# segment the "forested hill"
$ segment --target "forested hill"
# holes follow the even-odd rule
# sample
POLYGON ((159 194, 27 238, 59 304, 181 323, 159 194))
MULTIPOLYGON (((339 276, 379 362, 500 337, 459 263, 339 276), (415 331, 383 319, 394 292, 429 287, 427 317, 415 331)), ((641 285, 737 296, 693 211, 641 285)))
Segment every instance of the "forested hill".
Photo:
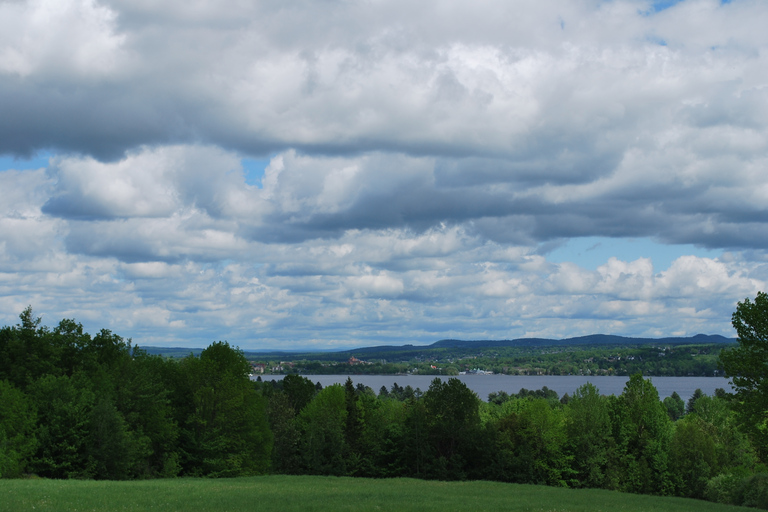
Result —
POLYGON ((521 346, 525 347, 546 346, 588 346, 611 345, 641 345, 649 344, 668 345, 691 344, 709 344, 736 343, 736 339, 717 335, 698 334, 690 337, 637 338, 599 334, 562 339, 532 338, 522 338, 510 340, 476 340, 470 341, 449 339, 441 340, 429 345, 429 348, 467 348, 506 347, 521 346))
MULTIPOLYGON (((600 334, 561 339, 533 338, 523 338, 508 340, 467 340, 443 339, 428 345, 415 345, 409 344, 365 347, 336 351, 243 351, 248 358, 256 357, 262 359, 307 359, 331 361, 342 361, 352 356, 368 358, 394 356, 405 358, 423 356, 431 352, 449 349, 465 351, 480 350, 491 348, 523 348, 546 347, 629 346, 650 345, 667 346, 697 344, 723 344, 736 343, 736 339, 717 335, 699 334, 689 337, 637 338, 600 334)), ((150 347, 141 347, 151 354, 178 357, 185 357, 191 353, 197 355, 203 349, 150 347)))

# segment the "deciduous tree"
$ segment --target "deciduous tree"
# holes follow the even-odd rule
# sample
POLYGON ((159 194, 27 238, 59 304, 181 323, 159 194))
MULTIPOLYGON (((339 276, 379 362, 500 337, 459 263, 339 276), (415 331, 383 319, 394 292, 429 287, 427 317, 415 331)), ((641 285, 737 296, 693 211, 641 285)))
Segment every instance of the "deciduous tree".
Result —
POLYGON ((753 302, 748 298, 738 304, 732 316, 732 324, 736 331, 738 339, 738 347, 721 351, 719 361, 726 375, 731 378, 735 391, 734 406, 740 417, 741 424, 752 437, 762 456, 768 455, 768 294, 760 291, 753 302))
POLYGON ((611 435, 611 424, 608 401, 605 397, 601 396, 597 388, 592 383, 587 383, 578 388, 565 409, 566 417, 566 429, 568 441, 568 448, 573 457, 572 466, 575 471, 574 479, 580 486, 589 487, 610 488, 612 477, 609 473, 609 469, 615 449, 615 443, 611 435))
POLYGON ((671 421, 665 408, 659 399, 658 392, 650 380, 643 379, 641 373, 631 376, 622 393, 613 403, 613 430, 621 459, 622 481, 621 488, 626 491, 649 494, 665 494, 670 493, 668 473, 668 454, 671 431, 671 421))

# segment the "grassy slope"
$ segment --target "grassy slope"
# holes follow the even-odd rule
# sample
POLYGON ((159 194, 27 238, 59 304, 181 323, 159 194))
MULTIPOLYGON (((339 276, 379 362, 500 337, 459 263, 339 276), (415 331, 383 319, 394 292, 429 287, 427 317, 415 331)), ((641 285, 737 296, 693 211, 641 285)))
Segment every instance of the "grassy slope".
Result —
POLYGON ((267 476, 263 477, 228 479, 181 479, 119 482, 33 480, 0 480, 0 511, 152 511, 277 511, 401 511, 405 510, 438 512, 474 510, 493 511, 638 511, 703 512, 753 510, 740 507, 731 507, 695 500, 634 495, 598 490, 573 490, 536 486, 481 482, 462 482, 452 483, 406 479, 379 480, 304 476, 267 476))

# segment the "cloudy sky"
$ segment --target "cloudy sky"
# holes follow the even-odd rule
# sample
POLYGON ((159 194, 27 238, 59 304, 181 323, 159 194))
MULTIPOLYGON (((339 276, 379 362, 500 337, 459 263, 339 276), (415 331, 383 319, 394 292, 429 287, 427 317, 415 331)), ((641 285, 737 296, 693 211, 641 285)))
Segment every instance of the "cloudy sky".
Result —
POLYGON ((93 333, 105 327, 141 345, 202 347, 218 339, 246 348, 328 348, 381 344, 426 343, 442 339, 560 338, 596 333, 654 337, 703 333, 733 336, 729 318, 737 302, 768 288, 768 4, 763 0, 471 0, 165 0, 0 0, 0 325, 14 325, 27 304, 50 326, 72 317, 93 333))

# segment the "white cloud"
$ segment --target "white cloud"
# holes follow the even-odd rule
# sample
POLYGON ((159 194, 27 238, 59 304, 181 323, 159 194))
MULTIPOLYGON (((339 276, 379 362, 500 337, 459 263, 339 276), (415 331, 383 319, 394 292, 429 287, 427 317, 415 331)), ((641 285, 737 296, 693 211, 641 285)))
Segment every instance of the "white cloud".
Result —
POLYGON ((32 0, 0 3, 0 153, 27 157, 41 148, 55 154, 47 170, 0 171, 0 304, 7 313, 30 304, 55 316, 70 316, 151 342, 196 343, 225 338, 243 345, 375 341, 430 341, 442 337, 564 336, 600 332, 634 335, 709 332, 729 334, 728 319, 736 301, 765 288, 768 278, 765 253, 768 146, 768 33, 761 26, 768 7, 759 1, 686 0, 655 14, 648 0, 421 2, 185 2, 32 0), (643 239, 678 247, 681 255, 667 270, 640 256, 606 258, 591 268, 548 260, 548 251, 572 237, 643 239), (246 184, 240 159, 270 159, 259 188, 246 184), (720 259, 685 254, 689 245, 726 251, 720 259))
POLYGON ((6 73, 23 77, 36 76, 59 79, 75 78, 72 74, 87 80, 107 76, 115 72, 122 57, 122 48, 126 37, 115 32, 116 12, 92 0, 32 0, 27 1, 9 1, 0 3, 0 73, 6 73))
POLYGON ((190 146, 174 146, 155 148, 143 148, 137 152, 132 152, 120 161, 102 164, 92 158, 70 157, 54 159, 51 171, 56 180, 56 191, 45 207, 47 212, 65 217, 103 219, 149 217, 166 217, 185 208, 198 208, 213 216, 218 216, 224 212, 248 210, 248 198, 242 197, 249 189, 243 186, 243 176, 239 161, 234 155, 215 148, 190 146))

